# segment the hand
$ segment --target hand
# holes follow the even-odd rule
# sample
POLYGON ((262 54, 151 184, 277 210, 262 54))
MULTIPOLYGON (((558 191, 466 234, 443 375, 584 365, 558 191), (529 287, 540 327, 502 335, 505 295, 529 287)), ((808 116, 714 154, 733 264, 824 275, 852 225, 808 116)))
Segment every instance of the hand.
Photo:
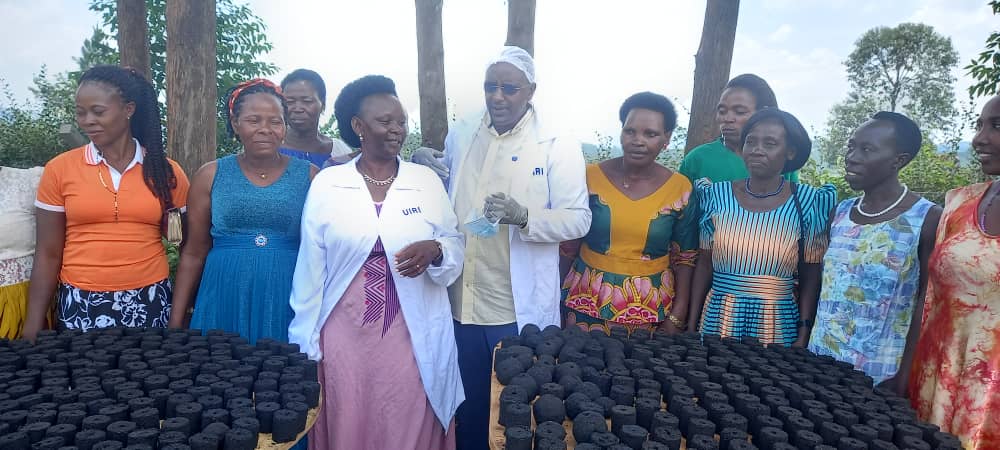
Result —
POLYGON ((352 152, 347 154, 336 156, 330 158, 324 163, 323 168, 344 164, 350 161, 360 154, 360 150, 356 150, 352 152))
POLYGON ((665 320, 658 326, 657 331, 670 335, 682 334, 684 330, 678 328, 669 320, 665 320))
POLYGON ((424 273, 429 265, 442 256, 442 251, 438 242, 433 240, 425 240, 412 243, 394 255, 396 270, 401 276, 413 278, 419 276, 424 273))
POLYGON ((492 220, 499 219, 499 223, 515 225, 522 227, 527 226, 528 216, 528 210, 512 198, 502 193, 493 193, 485 199, 484 211, 484 215, 492 220))
POLYGON ((22 331, 21 338, 34 344, 36 340, 38 332, 40 331, 40 327, 35 325, 28 321, 25 321, 22 331))
POLYGON ((410 161, 427 167, 431 169, 442 179, 447 179, 450 173, 449 169, 441 160, 444 156, 444 152, 428 147, 419 147, 411 153, 410 161))
POLYGON ((906 397, 905 387, 906 389, 905 383, 902 383, 900 379, 899 374, 887 379, 878 384, 878 386, 891 391, 895 393, 901 397, 906 397))
POLYGON ((177 311, 172 308, 170 318, 168 322, 168 328, 173 329, 183 329, 187 328, 185 325, 186 319, 186 312, 177 311))
POLYGON ((798 348, 804 348, 807 346, 808 342, 808 335, 802 335, 800 330, 800 335, 798 339, 796 339, 796 341, 791 344, 791 347, 798 348))

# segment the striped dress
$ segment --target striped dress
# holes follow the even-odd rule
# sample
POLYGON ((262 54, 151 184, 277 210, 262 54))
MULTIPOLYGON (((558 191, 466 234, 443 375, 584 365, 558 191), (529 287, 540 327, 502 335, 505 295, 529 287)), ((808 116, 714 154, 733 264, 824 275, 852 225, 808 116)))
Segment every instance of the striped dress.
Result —
POLYGON ((800 235, 804 240, 804 255, 806 263, 821 263, 828 241, 827 230, 830 212, 836 204, 836 192, 832 184, 817 188, 799 184, 797 194, 802 210, 801 218, 792 197, 776 209, 765 212, 749 211, 740 206, 733 192, 733 182, 711 183, 703 179, 697 183, 703 213, 699 222, 701 248, 712 250, 713 282, 702 312, 701 329, 703 333, 733 337, 752 336, 764 343, 792 344, 798 338, 796 323, 800 319, 797 302, 796 281, 800 235))

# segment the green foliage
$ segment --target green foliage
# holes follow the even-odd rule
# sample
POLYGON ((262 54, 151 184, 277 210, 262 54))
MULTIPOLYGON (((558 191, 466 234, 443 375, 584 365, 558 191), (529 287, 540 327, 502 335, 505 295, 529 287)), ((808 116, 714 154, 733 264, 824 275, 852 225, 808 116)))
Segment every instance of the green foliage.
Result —
MULTIPOLYGON (((253 78, 269 76, 277 72, 277 66, 259 59, 273 48, 268 38, 264 22, 245 5, 236 5, 233 0, 216 0, 217 105, 220 112, 224 106, 224 97, 228 89, 240 82, 253 78)), ((151 65, 154 81, 159 92, 165 92, 166 48, 166 0, 146 0, 148 31, 150 41, 151 65)), ((91 0, 90 9, 101 13, 104 26, 110 30, 111 35, 117 35, 117 0, 91 0)), ((236 141, 227 136, 225 123, 220 113, 217 117, 217 132, 218 152, 220 156, 238 151, 240 147, 236 141)))
POLYGON ((176 271, 179 261, 180 255, 180 251, 179 247, 169 242, 165 239, 161 239, 164 246, 167 258, 169 271, 169 280, 175 280, 176 271))
POLYGON ((0 102, 0 165, 22 168, 42 166, 50 159, 65 150, 58 134, 58 129, 65 119, 59 112, 58 108, 24 102, 16 101, 8 85, 1 80, 3 98, 0 102))
POLYGON ((855 129, 870 118, 873 113, 879 109, 875 100, 869 97, 862 97, 853 91, 847 99, 840 103, 836 104, 832 107, 826 123, 827 130, 825 135, 817 136, 813 143, 814 153, 818 155, 820 163, 825 166, 835 166, 846 151, 846 144, 855 129))
POLYGON ((954 88, 955 79, 951 72, 958 62, 958 54, 954 49, 950 38, 938 34, 930 25, 912 23, 904 23, 894 27, 879 27, 869 30, 856 41, 855 48, 845 62, 853 93, 860 99, 869 99, 882 109, 905 113, 920 125, 923 130, 932 134, 945 131, 953 126, 956 114, 954 88))
MULTIPOLYGON (((969 87, 969 93, 972 98, 1000 94, 1000 31, 993 31, 986 41, 985 49, 965 67, 968 74, 978 82, 969 87)), ((1000 0, 993 0, 988 3, 992 8, 994 15, 1000 15, 1000 0)))
POLYGON ((70 78, 74 83, 78 81, 83 72, 92 67, 98 65, 112 65, 119 64, 120 60, 118 50, 109 45, 108 41, 111 37, 101 28, 95 25, 91 37, 85 40, 81 49, 81 56, 73 58, 79 67, 79 71, 70 73, 70 78))
POLYGON ((924 145, 919 156, 900 173, 900 180, 912 190, 938 203, 942 203, 945 192, 956 187, 980 181, 982 176, 977 168, 959 161, 956 151, 962 128, 955 125, 958 112, 955 105, 953 68, 959 60, 949 38, 937 34, 932 27, 921 24, 905 23, 893 28, 881 27, 867 31, 855 44, 855 48, 845 63, 852 89, 847 98, 833 107, 827 120, 825 134, 814 138, 814 157, 799 174, 803 182, 811 185, 832 184, 837 187, 839 198, 848 198, 860 194, 851 190, 844 179, 844 159, 847 142, 854 130, 880 109, 904 113, 918 123, 924 133, 924 145), (940 152, 935 141, 951 144, 952 151, 940 152))

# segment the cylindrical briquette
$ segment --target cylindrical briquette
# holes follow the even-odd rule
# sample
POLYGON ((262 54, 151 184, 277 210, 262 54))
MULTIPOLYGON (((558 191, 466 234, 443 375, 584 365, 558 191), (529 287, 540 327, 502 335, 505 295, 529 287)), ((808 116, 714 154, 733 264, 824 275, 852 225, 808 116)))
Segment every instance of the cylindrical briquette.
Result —
POLYGON ((83 419, 82 424, 82 429, 84 430, 93 429, 102 431, 106 431, 108 426, 112 421, 110 417, 103 415, 92 415, 94 416, 89 416, 83 419))
POLYGON ((646 429, 637 425, 624 425, 617 434, 623 443, 632 449, 635 450, 641 449, 643 442, 648 438, 648 433, 646 429))
POLYGON ((682 437, 678 428, 674 427, 661 427, 653 429, 652 440, 662 443, 668 446, 672 450, 679 450, 681 445, 682 437))
POLYGON ((220 441, 219 437, 211 434, 201 433, 196 433, 189 438, 189 444, 192 450, 218 450, 220 441))
POLYGON ((70 424, 58 424, 50 427, 46 430, 45 435, 46 437, 57 436, 63 438, 68 443, 73 443, 75 434, 79 431, 77 426, 70 424))
POLYGON ((223 447, 228 450, 252 450, 256 448, 258 443, 258 435, 251 433, 249 430, 236 428, 228 431, 225 436, 223 447))
POLYGON ((96 444, 107 439, 107 435, 105 431, 97 429, 83 429, 75 434, 74 441, 76 446, 81 449, 89 450, 96 444))
POLYGON ((121 420, 119 421, 115 421, 108 425, 107 431, 109 439, 119 441, 123 443, 127 442, 127 438, 129 434, 137 429, 135 422, 121 420))
POLYGON ((148 445, 152 448, 156 448, 160 431, 156 428, 140 428, 128 434, 127 439, 127 443, 129 446, 136 445, 148 445))
POLYGON ((286 409, 279 409, 273 413, 272 434, 272 438, 276 443, 289 442, 294 440, 300 430, 298 428, 299 418, 299 414, 294 411, 286 409))
POLYGON ((175 417, 171 418, 168 418, 164 420, 161 426, 161 432, 175 431, 180 432, 188 436, 192 434, 196 431, 190 420, 184 417, 175 417))
POLYGON ((273 427, 273 414, 281 408, 281 404, 274 402, 264 402, 256 404, 255 409, 257 413, 257 418, 260 424, 260 433, 272 433, 273 427))
POLYGON ((836 446, 840 438, 849 436, 848 430, 844 427, 834 422, 824 422, 819 427, 819 434, 823 437, 824 443, 832 446, 836 446))
POLYGON ((614 434, 619 435, 621 428, 625 425, 637 425, 637 411, 635 407, 623 405, 617 405, 611 408, 611 430, 614 434))
POLYGON ((159 414, 157 408, 145 408, 133 411, 130 415, 131 420, 136 423, 137 427, 141 429, 146 428, 159 428, 160 425, 159 420, 159 414))
POLYGON ((603 415, 597 413, 592 411, 584 411, 577 416, 573 421, 572 431, 577 443, 584 443, 589 442, 590 437, 594 432, 607 431, 607 424, 603 415))

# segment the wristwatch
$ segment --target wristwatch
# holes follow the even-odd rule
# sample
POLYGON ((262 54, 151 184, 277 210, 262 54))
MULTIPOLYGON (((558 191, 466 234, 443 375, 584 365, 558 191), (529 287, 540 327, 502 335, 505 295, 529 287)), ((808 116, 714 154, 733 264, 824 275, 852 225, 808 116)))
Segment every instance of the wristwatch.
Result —
POLYGON ((812 328, 814 326, 814 322, 815 321, 806 319, 804 320, 800 320, 796 322, 796 326, 797 328, 804 327, 812 328))

